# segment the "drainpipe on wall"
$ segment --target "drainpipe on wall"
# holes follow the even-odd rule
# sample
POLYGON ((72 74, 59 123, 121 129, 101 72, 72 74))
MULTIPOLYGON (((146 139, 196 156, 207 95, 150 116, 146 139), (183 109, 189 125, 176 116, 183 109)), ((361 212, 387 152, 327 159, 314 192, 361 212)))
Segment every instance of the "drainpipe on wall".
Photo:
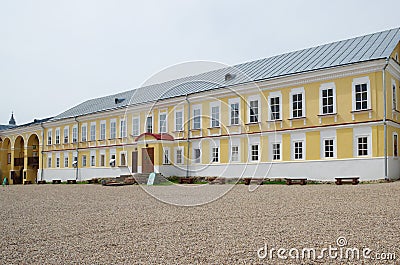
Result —
POLYGON ((80 133, 79 122, 77 119, 77 116, 75 116, 74 119, 76 121, 77 125, 77 139, 76 154, 77 160, 75 173, 76 181, 78 181, 79 173, 79 137, 80 133))
POLYGON ((385 180, 389 180, 388 175, 388 163, 387 144, 387 120, 386 122, 387 115, 387 97, 386 92, 387 94, 386 83, 386 77, 385 73, 386 67, 387 67, 389 62, 389 58, 387 58, 386 61, 384 68, 382 70, 383 93, 384 113, 383 117, 384 133, 384 170, 385 180))
POLYGON ((42 156, 41 163, 41 174, 40 179, 42 182, 43 178, 44 172, 43 173, 44 169, 44 148, 45 136, 44 131, 45 127, 43 126, 43 122, 40 123, 42 130, 42 145, 41 158, 42 156))
POLYGON ((186 168, 186 178, 190 177, 189 176, 189 160, 190 154, 189 156, 190 148, 190 139, 191 127, 190 125, 191 121, 190 117, 191 109, 191 103, 188 98, 188 94, 187 93, 185 99, 188 103, 188 119, 187 117, 188 123, 188 127, 187 144, 187 151, 186 168))

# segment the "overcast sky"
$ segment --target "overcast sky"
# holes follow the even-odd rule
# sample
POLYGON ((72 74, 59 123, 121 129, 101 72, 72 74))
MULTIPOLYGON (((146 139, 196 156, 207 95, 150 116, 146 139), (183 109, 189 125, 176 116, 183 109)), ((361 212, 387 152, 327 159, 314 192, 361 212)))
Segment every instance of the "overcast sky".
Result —
POLYGON ((0 124, 7 124, 13 110, 18 124, 29 122, 34 119, 54 116, 88 99, 116 93, 140 86, 153 75, 169 66, 189 61, 206 60, 231 65, 383 30, 399 27, 400 0, 363 1, 341 0, 330 1, 316 0, 305 1, 207 0, 156 1, 146 0, 139 1, 127 0, 0 0, 0 124))

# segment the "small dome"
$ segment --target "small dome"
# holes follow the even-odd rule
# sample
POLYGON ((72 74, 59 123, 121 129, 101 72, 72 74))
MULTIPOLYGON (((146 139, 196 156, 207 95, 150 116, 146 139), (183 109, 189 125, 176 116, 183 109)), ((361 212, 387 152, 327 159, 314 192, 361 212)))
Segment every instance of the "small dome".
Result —
POLYGON ((14 118, 13 114, 13 112, 9 121, 9 125, 14 126, 16 125, 16 122, 14 118))

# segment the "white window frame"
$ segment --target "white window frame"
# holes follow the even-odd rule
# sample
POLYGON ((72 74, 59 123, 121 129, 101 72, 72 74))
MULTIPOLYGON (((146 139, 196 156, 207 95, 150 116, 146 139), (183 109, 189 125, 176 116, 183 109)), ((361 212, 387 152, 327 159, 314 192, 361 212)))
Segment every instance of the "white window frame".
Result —
POLYGON ((154 122, 153 115, 148 115, 147 117, 146 115, 145 126, 145 132, 148 133, 153 133, 154 131, 154 122), (151 118, 151 124, 148 124, 148 119, 151 118), (150 129, 152 130, 149 130, 150 129))
POLYGON ((337 158, 337 141, 336 130, 334 129, 329 129, 325 130, 321 130, 320 133, 320 155, 321 159, 333 159, 337 158), (333 140, 333 157, 326 157, 325 154, 325 140, 333 140))
POLYGON ((175 109, 174 112, 174 128, 176 132, 179 132, 184 131, 184 111, 181 107, 180 109, 175 109), (181 124, 178 123, 178 118, 177 116, 179 112, 182 115, 181 120, 181 124))
POLYGON ((64 168, 69 168, 69 153, 64 153, 64 164, 63 162, 64 168))
POLYGON ((396 81, 393 79, 391 80, 392 86, 391 92, 392 96, 392 110, 397 110, 398 101, 397 99, 397 95, 398 91, 397 90, 396 81))
POLYGON ((366 126, 358 126, 353 128, 353 156, 356 157, 371 157, 372 155, 372 127, 366 126), (368 155, 359 156, 358 153, 358 138, 360 138, 361 137, 367 137, 367 145, 368 155))
POLYGON ((90 141, 96 141, 96 131, 97 129, 96 122, 91 122, 90 127, 90 141), (93 129, 94 126, 94 131, 93 129))
POLYGON ((100 150, 100 158, 99 163, 100 167, 105 167, 106 165, 106 160, 107 162, 106 157, 106 151, 104 150, 100 150), (102 159, 103 157, 103 161, 102 159))
POLYGON ((133 136, 137 136, 140 135, 140 116, 133 116, 132 119, 132 134, 133 136))
POLYGON ((240 102, 240 98, 232 98, 228 100, 229 108, 229 125, 231 126, 240 125, 240 111, 241 107, 240 102), (237 122, 238 123, 232 123, 232 105, 233 105, 236 104, 238 105, 237 122))
POLYGON ((175 164, 180 165, 184 164, 184 151, 183 147, 176 147, 175 150, 175 164), (180 162, 179 160, 178 162, 178 153, 181 152, 180 162))
POLYGON ((163 147, 163 165, 169 165, 171 164, 170 155, 170 148, 168 147, 163 147))
POLYGON ((168 119, 167 110, 160 110, 159 113, 159 123, 158 130, 159 128, 159 133, 167 133, 168 131, 168 119), (164 124, 162 124, 161 116, 164 116, 165 114, 164 124), (163 131, 162 129, 163 127, 163 131))
POLYGON ((86 142, 87 140, 87 123, 85 123, 81 125, 81 142, 86 142))
POLYGON ((52 168, 52 156, 54 155, 50 154, 49 154, 47 158, 47 166, 48 168, 52 168))
POLYGON ((100 120, 100 140, 104 141, 105 140, 106 140, 107 129, 106 120, 102 120, 101 122, 100 120))
POLYGON ((60 155, 60 153, 56 153, 55 166, 56 168, 60 168, 61 164, 60 155))
POLYGON ((65 126, 63 129, 63 142, 64 144, 68 144, 69 142, 69 126, 65 126))
POLYGON ((292 88, 289 94, 289 100, 290 114, 290 118, 292 119, 301 118, 305 118, 306 116, 306 105, 305 92, 304 87, 301 87, 297 88, 292 88), (296 116, 296 118, 293 114, 294 111, 293 106, 293 96, 301 93, 302 97, 301 103, 302 105, 301 111, 302 115, 300 116, 296 116))
POLYGON ((72 143, 77 143, 78 141, 78 135, 79 137, 78 132, 78 126, 76 125, 74 125, 72 129, 72 143))
POLYGON ((306 160, 306 138, 305 133, 292 133, 291 136, 291 160, 301 161, 306 160), (297 143, 300 142, 302 143, 302 158, 295 158, 295 143, 297 143))
POLYGON ((210 142, 210 163, 220 163, 221 151, 220 147, 220 143, 219 140, 215 140, 210 142), (214 159, 214 148, 217 148, 218 150, 218 156, 216 157, 217 161, 213 161, 214 159))
POLYGON ((193 163, 198 164, 202 163, 201 162, 202 155, 201 148, 197 147, 195 148, 193 148, 193 163), (196 157, 196 150, 200 151, 199 152, 199 157, 196 157))
POLYGON ((115 139, 117 135, 117 123, 116 119, 111 119, 110 122, 110 139, 115 139))
POLYGON ((87 156, 86 155, 82 155, 82 167, 86 167, 87 165, 87 156))
POLYGON ((282 135, 280 134, 275 134, 275 133, 273 134, 268 136, 269 148, 269 160, 272 161, 282 161, 283 152, 282 143, 282 135), (274 150, 273 145, 275 144, 279 144, 279 159, 274 159, 274 150))
POLYGON ((217 102, 211 102, 210 105, 210 128, 220 128, 221 124, 221 105, 220 101, 215 101, 217 102), (215 108, 218 107, 218 119, 214 119, 213 116, 213 111, 212 113, 213 108, 215 108), (214 125, 214 120, 216 120, 215 124, 214 125))
POLYGON ((354 78, 352 84, 352 111, 356 111, 354 112, 361 111, 366 111, 371 109, 371 87, 370 80, 368 76, 364 77, 356 78, 354 78), (360 85, 362 84, 366 84, 367 88, 367 108, 365 109, 361 109, 357 110, 356 107, 356 98, 355 89, 356 85, 360 85))
POLYGON ((241 153, 240 155, 241 149, 240 142, 240 138, 231 138, 230 142, 229 153, 230 157, 229 158, 231 162, 240 162, 241 160, 241 153), (238 151, 236 159, 234 159, 233 152, 233 147, 237 147, 238 151))
POLYGON ((52 134, 52 129, 48 129, 47 132, 47 145, 52 145, 52 137, 53 139, 52 134))
POLYGON ((202 106, 200 105, 194 105, 193 108, 193 122, 192 129, 196 130, 200 130, 201 129, 202 121, 202 106), (195 126, 196 122, 196 118, 198 118, 199 122, 199 127, 195 126), (199 114, 197 115, 195 115, 195 111, 199 111, 199 114))
POLYGON ((119 157, 119 165, 123 167, 129 166, 128 165, 128 156, 127 151, 121 151, 119 157), (123 156, 125 156, 125 161, 123 161, 123 156))
POLYGON ((57 144, 57 145, 61 143, 61 136, 60 127, 59 127, 55 129, 55 144, 57 144))
POLYGON ((96 161, 97 163, 96 154, 96 150, 95 152, 94 150, 90 152, 90 167, 96 167, 96 161), (93 160, 91 159, 94 158, 93 160))
MULTIPOLYGON (((247 123, 260 123, 261 119, 261 108, 262 110, 260 95, 252 95, 254 96, 249 96, 247 99, 247 123), (256 114, 257 121, 251 121, 251 102, 253 101, 257 101, 257 116, 256 114)), ((240 109, 240 104, 239 107, 240 109)))
POLYGON ((283 120, 282 113, 282 95, 281 91, 274 91, 276 92, 271 92, 268 97, 268 121, 281 121, 283 120), (272 98, 276 98, 277 96, 279 99, 279 119, 272 119, 271 101, 272 98))
POLYGON ((327 83, 321 84, 319 91, 319 114, 322 115, 330 115, 335 114, 337 113, 336 106, 336 87, 334 82, 329 82, 331 83, 327 83), (323 101, 323 90, 333 89, 333 112, 331 113, 323 113, 323 106, 324 108, 323 101))
POLYGON ((121 117, 119 124, 119 138, 126 138, 127 136, 127 126, 126 119, 122 118, 121 117))

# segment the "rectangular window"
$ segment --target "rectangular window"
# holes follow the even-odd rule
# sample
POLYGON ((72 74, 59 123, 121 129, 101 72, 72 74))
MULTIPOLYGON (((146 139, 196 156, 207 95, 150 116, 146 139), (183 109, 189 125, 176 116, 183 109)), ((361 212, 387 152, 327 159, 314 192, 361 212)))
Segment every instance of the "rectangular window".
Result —
POLYGON ((280 114, 280 97, 271 97, 270 100, 271 115, 270 119, 273 121, 274 120, 279 120, 281 119, 280 114))
POLYGON ((95 141, 96 139, 96 124, 94 123, 95 124, 91 124, 90 129, 90 141, 95 141))
POLYGON ((83 142, 87 141, 87 127, 86 125, 82 125, 81 130, 81 141, 83 142))
POLYGON ((325 88, 327 89, 322 89, 321 93, 322 101, 322 114, 334 114, 334 89, 332 88, 325 88))
POLYGON ((211 161, 214 162, 219 162, 219 148, 217 147, 213 147, 212 150, 212 157, 211 161))
POLYGON ((257 100, 254 100, 250 101, 249 111, 250 115, 250 123, 257 123, 258 121, 259 106, 259 101, 257 100))
POLYGON ((64 127, 64 144, 70 143, 69 142, 69 127, 64 127))
POLYGON ((86 167, 86 161, 87 163, 86 159, 86 155, 83 155, 82 158, 82 167, 86 167))
POLYGON ((368 93, 367 84, 365 83, 363 84, 356 84, 355 87, 355 104, 356 110, 367 110, 368 108, 368 93))
POLYGON ((175 111, 175 131, 182 131, 183 129, 183 111, 175 111))
POLYGON ((65 154, 64 157, 64 167, 67 168, 69 167, 69 158, 67 154, 65 154))
POLYGON ((110 139, 115 139, 116 137, 116 122, 115 120, 111 120, 110 123, 110 139))
POLYGON ((60 128, 57 128, 55 132, 55 144, 60 144, 60 128))
POLYGON ((120 120, 120 138, 125 138, 127 137, 126 122, 125 120, 120 120))
POLYGON ((200 163, 201 161, 201 150, 199 148, 195 148, 194 151, 194 163, 200 163))
POLYGON ((7 156, 7 164, 11 164, 11 153, 8 153, 7 156))
POLYGON ((140 122, 138 117, 134 117, 132 120, 132 135, 137 136, 140 134, 140 122))
POLYGON ((78 140, 78 128, 75 126, 74 125, 72 132, 72 137, 73 143, 76 143, 78 140))
POLYGON ((295 118, 303 117, 303 95, 302 93, 292 94, 292 117, 295 118))
POLYGON ((90 164, 93 168, 95 166, 96 160, 95 155, 91 155, 91 159, 90 164))
POLYGON ((364 136, 362 137, 358 137, 357 140, 357 150, 358 156, 368 156, 368 137, 364 136))
POLYGON ((233 125, 239 125, 239 103, 237 102, 230 104, 230 124, 233 125))
POLYGON ((100 140, 105 140, 106 138, 106 125, 105 121, 103 122, 101 122, 100 127, 100 140))
POLYGON ((51 168, 52 166, 52 158, 50 157, 48 157, 48 168, 51 168))
POLYGON ((398 156, 398 136, 397 134, 393 134, 393 156, 396 157, 398 156))
POLYGON ((159 116, 159 132, 162 133, 166 133, 167 131, 167 114, 165 113, 161 113, 159 116))
POLYGON ((280 143, 276 143, 272 144, 272 153, 273 151, 272 156, 273 154, 272 160, 281 160, 281 147, 280 143))
POLYGON ((397 109, 397 93, 396 86, 394 83, 392 86, 392 109, 395 110, 397 109))
POLYGON ((152 117, 153 116, 148 116, 146 120, 146 132, 149 133, 153 133, 152 117))
POLYGON ((220 126, 219 123, 219 106, 213 106, 211 109, 211 119, 212 117, 211 127, 216 128, 214 127, 218 127, 220 126))
POLYGON ((50 145, 52 144, 52 130, 48 130, 47 135, 47 144, 50 145))
POLYGON ((255 145, 251 145, 251 153, 250 155, 251 161, 258 161, 259 159, 259 145, 257 144, 255 145))
POLYGON ((232 162, 238 162, 239 160, 239 146, 232 146, 231 149, 231 158, 232 162))
POLYGON ((105 156, 106 155, 102 154, 100 156, 100 166, 103 167, 105 166, 105 156))
POLYGON ((324 157, 327 158, 333 158, 334 156, 334 140, 332 139, 325 139, 324 142, 324 157))
POLYGON ((60 166, 60 157, 56 157, 56 168, 59 168, 60 166))
POLYGON ((194 109, 193 112, 193 129, 200 129, 201 127, 201 110, 199 109, 194 109))
POLYGON ((298 141, 294 142, 294 158, 295 160, 299 160, 303 159, 303 142, 301 141, 298 141))
POLYGON ((120 165, 122 166, 126 166, 126 153, 122 152, 121 154, 120 152, 120 165))
POLYGON ((176 152, 176 162, 177 164, 181 164, 183 163, 182 150, 183 149, 177 149, 176 152))
POLYGON ((163 152, 163 164, 167 165, 170 164, 169 153, 169 149, 164 149, 163 152))

